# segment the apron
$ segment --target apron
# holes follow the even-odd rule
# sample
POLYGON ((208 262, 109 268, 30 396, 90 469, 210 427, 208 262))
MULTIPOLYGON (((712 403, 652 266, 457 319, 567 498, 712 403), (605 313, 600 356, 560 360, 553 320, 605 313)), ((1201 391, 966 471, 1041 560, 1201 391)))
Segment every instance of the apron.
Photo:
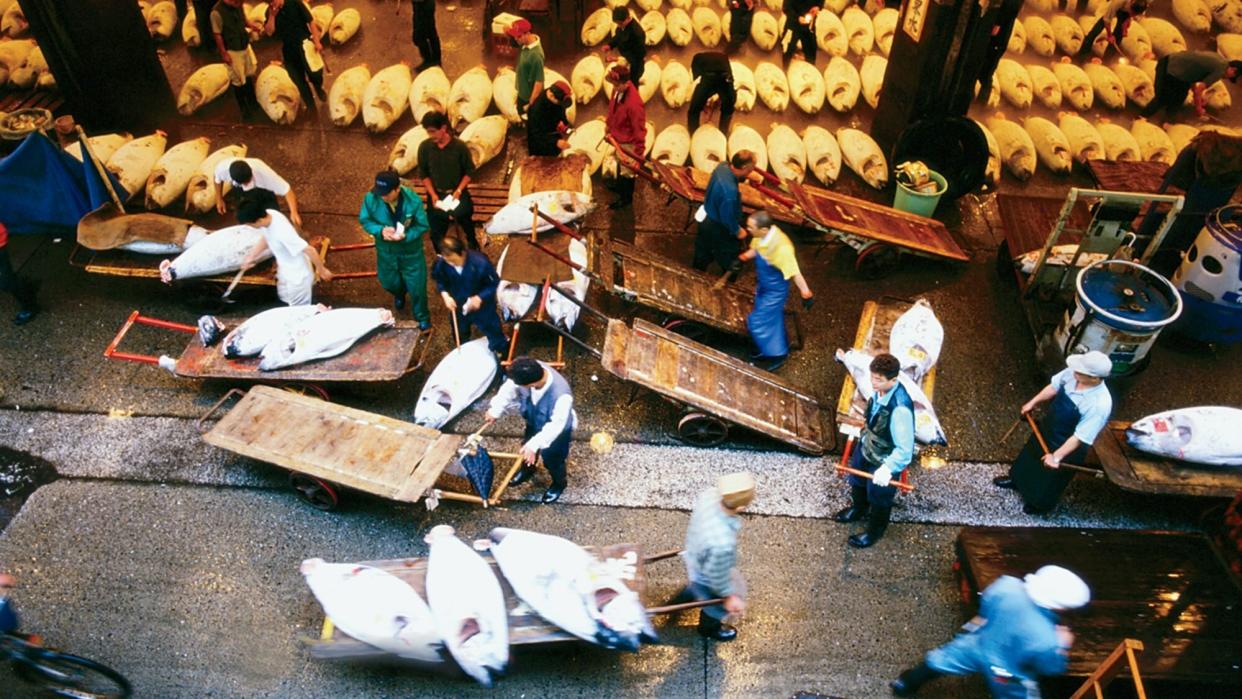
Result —
POLYGON ((314 280, 314 271, 309 261, 303 256, 302 261, 277 266, 276 287, 278 298, 289 306, 309 305, 312 301, 312 296, 314 280))
POLYGON ((757 255, 755 259, 757 280, 754 308, 747 318, 747 326, 752 341, 759 355, 766 357, 782 357, 788 354, 789 350, 784 319, 784 308, 790 284, 779 268, 767 262, 762 255, 757 255))
MULTIPOLYGON (((1014 463, 1012 475, 1015 486, 1029 507, 1041 512, 1051 510, 1074 475, 1074 471, 1067 469, 1049 469, 1042 465, 1043 452, 1037 438, 1033 433, 1014 463)), ((1067 441, 1073 434, 1082 416, 1064 389, 1057 393, 1051 404, 1051 410, 1043 420, 1040 428, 1050 450, 1054 451, 1067 441)), ((1081 464, 1090 446, 1083 444, 1063 460, 1068 462, 1081 464)))

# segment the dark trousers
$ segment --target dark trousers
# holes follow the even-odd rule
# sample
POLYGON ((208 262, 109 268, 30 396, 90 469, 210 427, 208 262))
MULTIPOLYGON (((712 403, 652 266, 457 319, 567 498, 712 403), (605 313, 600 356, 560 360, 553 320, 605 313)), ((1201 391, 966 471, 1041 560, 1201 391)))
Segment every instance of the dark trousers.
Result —
POLYGON ((504 352, 508 346, 508 342, 504 335, 499 317, 495 306, 485 307, 466 315, 461 315, 459 302, 458 310, 453 312, 457 318, 457 325, 461 342, 466 342, 471 336, 471 327, 477 327, 488 340, 489 349, 493 352, 504 352))
POLYGON ((413 5, 413 22, 412 41, 419 51, 424 62, 433 65, 439 65, 441 61, 441 47, 435 23, 435 0, 414 0, 413 5))
POLYGON ((817 45, 814 34, 809 26, 800 24, 795 16, 787 19, 791 23, 786 30, 792 35, 784 54, 784 60, 788 63, 791 59, 794 52, 799 44, 801 44, 801 50, 806 60, 813 65, 816 59, 817 45))
POLYGON ((698 224, 695 241, 694 256, 692 264, 693 268, 700 271, 706 271, 714 260, 724 270, 728 270, 738 258, 740 244, 736 236, 736 231, 731 231, 725 226, 709 219, 698 224))
POLYGON ((630 68, 630 81, 637 89, 640 79, 645 71, 645 56, 635 56, 625 55, 624 57, 630 68))
POLYGON ((714 95, 719 97, 720 118, 719 127, 721 131, 727 133, 729 122, 733 113, 736 100, 736 94, 731 75, 715 74, 707 74, 702 76, 691 97, 688 112, 688 129, 692 136, 700 125, 701 113, 708 100, 714 95))
MULTIPOLYGON (((566 462, 571 440, 572 429, 567 428, 553 441, 551 445, 539 452, 540 459, 551 477, 553 488, 564 489, 567 484, 566 462)), ((528 424, 524 436, 524 441, 529 440, 539 431, 528 424)))
MULTIPOLYGON (((473 220, 473 206, 470 194, 467 190, 462 194, 458 207, 450 213, 433 207, 429 201, 426 208, 428 216, 431 240, 436 253, 440 254, 442 242, 450 226, 455 222, 461 229, 469 248, 478 250, 479 246, 475 236, 473 220)), ((442 198, 450 192, 438 195, 442 198)))
POLYGON ((239 107, 242 117, 248 119, 258 116, 263 113, 262 109, 258 102, 255 89, 255 76, 245 78, 243 85, 236 85, 232 86, 232 90, 239 107))
MULTIPOLYGON (((875 508, 887 509, 892 507, 898 487, 891 485, 882 487, 877 485, 869 478, 865 478, 851 474, 846 478, 852 488, 865 488, 866 503, 875 508)), ((861 444, 857 444, 856 449, 851 456, 851 467, 872 474, 878 469, 878 465, 873 465, 863 458, 861 444)), ((899 478, 899 474, 894 474, 894 479, 899 478)))
MULTIPOLYGON (((700 608, 700 614, 698 624, 699 630, 707 632, 714 632, 720 628, 728 613, 721 603, 700 608)), ((720 596, 701 584, 689 582, 668 604, 677 604, 712 599, 720 596)))
POLYGON ((618 194, 618 201, 624 203, 632 203, 635 189, 636 181, 635 177, 628 177, 622 174, 617 177, 614 187, 614 191, 618 194))
POLYGON ((726 47, 727 53, 733 53, 737 51, 749 36, 753 18, 753 9, 748 9, 744 7, 730 9, 730 39, 726 47))
POLYGON ((313 109, 315 103, 311 87, 312 83, 318 92, 323 93, 323 70, 311 71, 306 61, 305 53, 301 44, 293 45, 283 44, 282 49, 283 64, 290 78, 297 88, 304 102, 308 108, 313 109))
POLYGON ((36 292, 34 285, 18 276, 12 267, 7 246, 0 248, 0 289, 13 295, 19 306, 19 311, 37 311, 36 292))
POLYGON ((193 0, 193 4, 195 12, 195 22, 198 28, 201 40, 201 48, 214 54, 216 53, 216 46, 214 36, 211 25, 210 14, 217 0, 193 0))
POLYGON ((1192 87, 1191 84, 1178 79, 1168 73, 1168 56, 1159 59, 1156 67, 1154 89, 1155 94, 1151 102, 1143 112, 1143 117, 1151 116, 1162 110, 1166 110, 1166 116, 1171 117, 1182 107, 1186 98, 1192 87))

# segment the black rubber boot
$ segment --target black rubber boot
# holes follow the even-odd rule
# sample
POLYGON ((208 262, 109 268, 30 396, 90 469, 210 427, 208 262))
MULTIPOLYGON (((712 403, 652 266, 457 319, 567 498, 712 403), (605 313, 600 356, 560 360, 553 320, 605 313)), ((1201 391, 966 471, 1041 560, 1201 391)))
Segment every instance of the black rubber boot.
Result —
POLYGON ((868 524, 865 532, 850 536, 848 540, 849 545, 858 548, 867 548, 878 542, 883 536, 888 527, 890 518, 891 508, 872 507, 869 515, 868 524))
POLYGON ((869 509, 869 505, 867 495, 867 488, 864 486, 851 486, 851 496, 852 502, 851 506, 839 511, 834 517, 835 521, 841 523, 849 523, 860 521, 867 516, 869 509))
POLYGON ((932 669, 924 663, 920 663, 919 665, 902 672, 899 678, 890 683, 890 688, 895 696, 904 697, 914 696, 924 683, 939 677, 942 673, 932 669))

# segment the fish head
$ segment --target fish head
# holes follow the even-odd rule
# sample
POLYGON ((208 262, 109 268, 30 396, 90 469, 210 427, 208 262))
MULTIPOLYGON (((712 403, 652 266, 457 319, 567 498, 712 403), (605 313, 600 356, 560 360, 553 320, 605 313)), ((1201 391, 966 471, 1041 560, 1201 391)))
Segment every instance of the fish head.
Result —
POLYGON ((219 338, 220 334, 224 329, 224 324, 213 316, 205 315, 198 319, 197 326, 198 330, 197 335, 204 347, 208 347, 214 344, 219 338))
POLYGON ((590 610, 597 623, 596 639, 607 647, 637 651, 643 637, 657 638, 645 609, 634 592, 618 582, 596 588, 593 592, 593 603, 590 610))
POLYGON ((1191 425, 1175 416, 1166 415, 1150 416, 1131 424, 1125 431, 1128 444, 1145 451, 1152 451, 1174 455, 1179 454, 1190 442, 1193 436, 1191 425))
POLYGON ((447 393, 443 391, 433 391, 424 394, 419 397, 414 410, 415 424, 432 429, 437 429, 445 424, 450 416, 448 397, 447 393))

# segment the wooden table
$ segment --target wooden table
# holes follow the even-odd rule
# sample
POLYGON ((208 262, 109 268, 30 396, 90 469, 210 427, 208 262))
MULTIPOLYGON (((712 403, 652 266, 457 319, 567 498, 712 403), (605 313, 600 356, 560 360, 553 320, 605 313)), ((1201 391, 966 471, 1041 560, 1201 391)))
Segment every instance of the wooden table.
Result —
POLYGON ((1088 458, 1088 463, 1099 465, 1111 482, 1126 490, 1148 493, 1207 497, 1230 498, 1242 490, 1242 470, 1228 467, 1192 464, 1139 451, 1128 445, 1124 433, 1130 423, 1115 421, 1109 423, 1097 438, 1088 458))

